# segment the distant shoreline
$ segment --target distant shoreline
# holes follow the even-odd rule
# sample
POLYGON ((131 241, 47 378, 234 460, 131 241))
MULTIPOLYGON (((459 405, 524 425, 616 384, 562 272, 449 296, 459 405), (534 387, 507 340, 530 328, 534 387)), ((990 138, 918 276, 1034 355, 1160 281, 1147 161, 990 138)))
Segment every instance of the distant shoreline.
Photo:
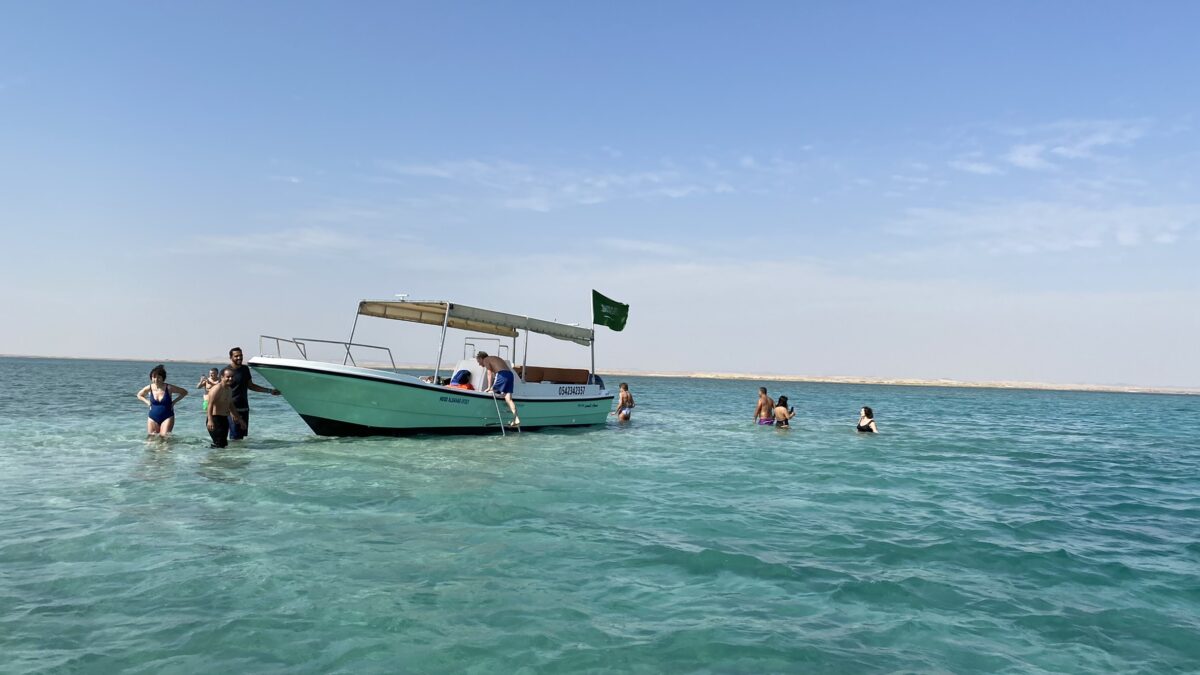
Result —
MULTIPOLYGON (((947 379, 884 378, 837 376, 811 376, 743 373, 659 371, 610 370, 598 370, 602 377, 666 377, 673 378, 835 384, 930 387, 1054 391, 1187 395, 1200 395, 1200 388, 1125 385, 1059 384, 1019 381, 963 381, 947 379)), ((76 357, 0 354, 0 358, 92 361, 117 361, 155 363, 219 364, 227 362, 227 357, 215 357, 208 359, 157 359, 102 357, 76 357)), ((411 370, 433 369, 431 365, 411 364, 399 364, 398 369, 411 370)), ((365 367, 386 367, 386 364, 364 363, 365 367)))
POLYGON ((1058 384, 1018 381, 961 381, 949 379, 880 378, 837 376, 816 377, 812 376, 747 374, 743 373, 609 371, 600 370, 600 376, 673 377, 696 379, 737 380, 776 382, 897 386, 996 389, 1050 391, 1070 391, 1188 395, 1200 395, 1200 388, 1124 385, 1058 384))

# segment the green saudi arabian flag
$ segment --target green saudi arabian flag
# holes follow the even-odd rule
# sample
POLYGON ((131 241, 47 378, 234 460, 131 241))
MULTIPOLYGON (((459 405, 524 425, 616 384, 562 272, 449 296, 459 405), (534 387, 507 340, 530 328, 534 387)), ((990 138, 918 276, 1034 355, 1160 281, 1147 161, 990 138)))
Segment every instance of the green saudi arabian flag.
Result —
POLYGON ((598 325, 604 325, 615 331, 621 331, 625 326, 628 316, 629 306, 615 301, 593 290, 593 322, 598 325))

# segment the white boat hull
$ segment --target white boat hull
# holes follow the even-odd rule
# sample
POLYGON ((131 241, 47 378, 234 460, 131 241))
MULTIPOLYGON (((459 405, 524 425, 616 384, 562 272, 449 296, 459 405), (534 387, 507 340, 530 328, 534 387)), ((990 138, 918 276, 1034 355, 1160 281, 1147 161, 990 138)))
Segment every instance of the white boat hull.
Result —
MULTIPOLYGON (((475 433, 496 432, 513 417, 502 397, 496 399, 489 393, 451 388, 427 383, 414 376, 390 371, 303 360, 259 356, 251 359, 248 366, 275 387, 317 435, 332 436, 403 435, 429 433, 475 433)), ((614 397, 599 385, 528 384, 517 380, 513 396, 523 429, 598 425, 605 423, 614 397)))

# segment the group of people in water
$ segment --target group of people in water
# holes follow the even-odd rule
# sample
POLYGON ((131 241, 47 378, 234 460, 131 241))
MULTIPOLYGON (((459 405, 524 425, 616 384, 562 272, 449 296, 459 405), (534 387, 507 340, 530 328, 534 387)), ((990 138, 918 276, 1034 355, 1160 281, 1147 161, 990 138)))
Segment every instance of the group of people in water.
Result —
MULTIPOLYGON (((229 350, 230 364, 220 370, 213 368, 199 380, 195 388, 204 390, 202 409, 206 416, 206 426, 214 447, 225 448, 230 440, 241 440, 248 435, 250 418, 249 391, 280 395, 279 389, 263 387, 253 382, 250 368, 243 363, 244 354, 239 346, 229 350)), ((136 397, 149 407, 147 422, 147 435, 161 437, 169 436, 174 427, 176 405, 190 393, 183 388, 167 382, 167 370, 159 363, 150 372, 150 383, 137 392, 136 397)), ((481 351, 476 354, 476 362, 486 370, 485 392, 502 395, 513 416, 510 426, 516 427, 521 424, 512 395, 515 375, 503 359, 481 351)), ((616 413, 619 421, 628 421, 635 403, 626 383, 621 383, 616 413)), ((449 387, 473 390, 470 371, 460 369, 447 381, 438 383, 449 387)), ((433 378, 421 378, 429 382, 433 378)))
MULTIPOLYGON (((241 348, 235 347, 229 350, 230 364, 221 370, 213 368, 198 381, 196 388, 204 390, 203 409, 206 416, 206 426, 214 447, 225 448, 230 440, 240 440, 248 436, 250 415, 248 392, 253 391, 275 395, 281 394, 277 389, 263 387, 253 382, 250 368, 242 363, 244 357, 241 348)), ((186 389, 167 383, 167 371, 161 363, 150 370, 150 384, 139 390, 136 397, 148 406, 147 435, 167 437, 174 428, 176 405, 189 394, 186 389)))
MULTIPOLYGON (((795 415, 794 407, 788 405, 788 396, 780 395, 778 400, 774 400, 768 395, 766 387, 760 387, 758 400, 754 413, 755 424, 786 428, 790 428, 790 421, 795 415)), ((865 406, 860 409, 860 414, 856 427, 856 431, 864 433, 874 433, 878 432, 872 408, 865 406)))
MULTIPOLYGON (((198 381, 196 388, 205 390, 203 406, 206 416, 206 425, 214 447, 225 448, 230 440, 240 440, 248 435, 250 418, 249 391, 280 395, 280 390, 261 386, 253 382, 250 368, 243 364, 243 352, 238 346, 229 350, 230 364, 219 371, 214 367, 198 381)), ((159 363, 150 372, 150 383, 137 392, 136 397, 148 406, 147 433, 152 436, 168 436, 174 428, 175 406, 189 394, 186 389, 168 383, 166 368, 159 363)), ((510 426, 519 426, 520 422, 512 395, 515 375, 504 360, 481 351, 476 354, 476 362, 486 370, 486 392, 502 395, 513 416, 510 426)), ((784 394, 775 400, 768 395, 766 387, 760 387, 754 417, 756 424, 788 428, 796 413, 784 394)), ((618 421, 629 421, 635 404, 627 383, 621 382, 615 411, 618 421)), ((872 408, 863 406, 855 430, 866 434, 878 432, 872 408)), ((469 370, 459 370, 444 385, 457 388, 474 389, 469 370)))

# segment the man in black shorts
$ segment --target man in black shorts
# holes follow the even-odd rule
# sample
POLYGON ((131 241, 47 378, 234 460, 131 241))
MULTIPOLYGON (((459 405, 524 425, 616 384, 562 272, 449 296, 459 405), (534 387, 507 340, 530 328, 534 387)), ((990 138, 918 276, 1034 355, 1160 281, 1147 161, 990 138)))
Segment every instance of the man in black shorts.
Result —
POLYGON ((228 436, 229 440, 240 440, 248 435, 248 427, 250 416, 248 397, 248 390, 275 395, 280 395, 279 390, 260 386, 253 382, 250 368, 243 364, 243 353, 241 347, 235 347, 229 350, 230 366, 226 369, 231 371, 232 375, 231 390, 233 407, 241 419, 242 425, 237 424, 231 415, 228 436))
POLYGON ((225 448, 228 444, 228 436, 230 428, 243 422, 238 412, 233 408, 231 392, 232 380, 232 369, 227 367, 222 371, 220 380, 210 388, 208 405, 206 412, 206 425, 212 440, 212 448, 225 448))

